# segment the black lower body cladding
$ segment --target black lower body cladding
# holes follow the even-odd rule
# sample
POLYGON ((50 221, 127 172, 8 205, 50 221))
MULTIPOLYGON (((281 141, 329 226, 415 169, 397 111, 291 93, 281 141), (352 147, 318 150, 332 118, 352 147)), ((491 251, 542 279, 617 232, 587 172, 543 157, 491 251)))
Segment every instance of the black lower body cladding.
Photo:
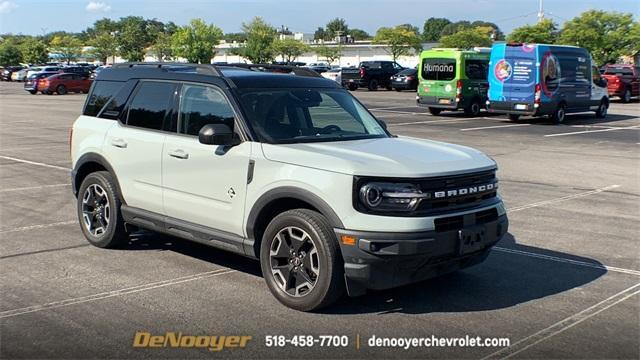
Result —
POLYGON ((362 295, 366 289, 385 289, 413 283, 468 267, 480 263, 485 260, 491 249, 508 231, 508 220, 505 214, 498 216, 494 209, 493 215, 487 216, 484 211, 461 216, 455 216, 436 219, 436 230, 416 233, 397 233, 352 231, 335 229, 338 239, 345 235, 356 238, 356 245, 346 245, 340 240, 341 250, 345 264, 345 274, 349 296, 362 295))

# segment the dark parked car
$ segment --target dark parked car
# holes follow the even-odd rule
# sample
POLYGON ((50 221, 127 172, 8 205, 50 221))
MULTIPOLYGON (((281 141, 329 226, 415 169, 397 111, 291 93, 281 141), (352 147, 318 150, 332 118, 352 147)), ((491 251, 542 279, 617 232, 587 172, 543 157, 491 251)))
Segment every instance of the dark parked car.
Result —
POLYGON ((408 90, 417 90, 418 80, 417 69, 404 69, 391 77, 392 88, 397 91, 408 90))
POLYGON ((64 67, 59 71, 62 73, 72 73, 79 74, 85 76, 89 76, 91 72, 89 68, 84 66, 66 66, 68 67, 64 67))
POLYGON ((11 77, 12 73, 23 69, 25 67, 21 66, 9 66, 5 68, 4 68, 0 74, 0 79, 3 81, 11 81, 11 77))
POLYGON ((89 77, 78 74, 66 73, 61 74, 56 74, 38 82, 37 90, 42 92, 44 94, 51 94, 54 92, 60 95, 66 94, 69 92, 79 92, 86 93, 89 91, 92 81, 89 77))
POLYGON ((46 78, 57 74, 57 72, 41 72, 32 75, 28 77, 24 84, 24 89, 33 95, 35 95, 38 91, 38 86, 39 82, 46 78))
POLYGON ((384 87, 389 90, 392 89, 390 77, 404 69, 404 68, 395 62, 391 61, 364 61, 366 62, 361 62, 357 68, 344 68, 342 71, 342 84, 350 90, 355 90, 359 87, 364 87, 370 90, 376 90, 380 86, 384 87))

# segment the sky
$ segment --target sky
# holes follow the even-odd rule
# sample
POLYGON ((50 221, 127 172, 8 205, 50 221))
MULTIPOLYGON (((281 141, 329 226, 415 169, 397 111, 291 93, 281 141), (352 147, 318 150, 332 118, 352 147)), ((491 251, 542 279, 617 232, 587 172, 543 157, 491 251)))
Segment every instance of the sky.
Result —
MULTIPOLYGON (((335 17, 343 17, 351 28, 360 28, 372 34, 380 27, 409 23, 420 27, 428 17, 445 17, 453 21, 462 20, 481 20, 494 22, 506 33, 521 25, 535 23, 539 0, 295 0, 89 0, 0 0, 0 33, 27 34, 36 35, 59 30, 78 32, 90 26, 97 20, 104 17, 115 19, 130 15, 134 15, 166 21, 172 21, 179 25, 183 25, 193 18, 201 18, 222 28, 224 32, 239 32, 242 22, 248 22, 255 16, 260 16, 274 26, 287 26, 292 32, 312 33, 335 17)), ((640 12, 640 0, 543 0, 547 16, 560 24, 586 10, 593 9, 634 13, 637 19, 640 12)))

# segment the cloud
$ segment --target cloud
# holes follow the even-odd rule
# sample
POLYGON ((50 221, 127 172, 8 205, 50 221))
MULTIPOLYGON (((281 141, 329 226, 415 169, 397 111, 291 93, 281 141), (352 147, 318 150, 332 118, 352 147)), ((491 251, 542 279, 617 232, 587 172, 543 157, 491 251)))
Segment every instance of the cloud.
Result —
POLYGON ((111 10, 111 6, 103 2, 93 1, 92 1, 88 3, 86 7, 86 11, 98 13, 99 12, 108 12, 111 10))
POLYGON ((0 1, 0 14, 10 13, 18 7, 18 5, 10 1, 0 1))

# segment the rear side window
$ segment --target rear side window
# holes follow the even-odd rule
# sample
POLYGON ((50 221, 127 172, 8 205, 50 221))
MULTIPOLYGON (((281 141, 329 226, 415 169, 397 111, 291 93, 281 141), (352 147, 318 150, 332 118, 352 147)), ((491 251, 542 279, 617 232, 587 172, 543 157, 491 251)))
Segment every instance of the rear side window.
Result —
POLYGON ((147 82, 142 82, 129 106, 127 121, 127 125, 155 130, 162 130, 166 116, 171 106, 176 88, 176 84, 170 83, 149 81, 147 82))
POLYGON ((488 65, 488 60, 466 60, 465 65, 465 74, 468 79, 477 80, 486 80, 488 75, 487 71, 488 65))
POLYGON ((231 106, 227 101, 221 91, 208 86, 190 85, 184 85, 182 89, 179 118, 179 123, 180 133, 191 135, 198 135, 201 128, 208 124, 226 124, 232 129, 234 125, 234 114, 231 106))
POLYGON ((422 78, 428 80, 440 80, 449 81, 455 79, 456 69, 456 59, 436 58, 428 58, 423 60, 422 67, 422 78))
POLYGON ((85 104, 83 115, 96 117, 100 111, 109 100, 117 93, 124 83, 112 81, 95 81, 85 104))

